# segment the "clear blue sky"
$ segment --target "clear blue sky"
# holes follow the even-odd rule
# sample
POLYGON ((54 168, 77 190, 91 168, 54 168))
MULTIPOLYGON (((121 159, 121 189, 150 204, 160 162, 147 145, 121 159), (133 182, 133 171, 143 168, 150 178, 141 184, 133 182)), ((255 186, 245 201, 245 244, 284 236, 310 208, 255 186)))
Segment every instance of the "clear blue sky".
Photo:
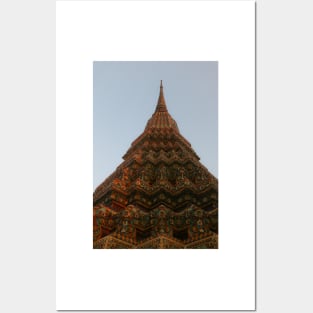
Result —
POLYGON ((190 143, 200 158, 200 162, 207 167, 212 174, 218 177, 218 63, 214 61, 210 62, 108 62, 95 61, 93 68, 93 103, 94 107, 93 126, 94 162, 93 166, 94 172, 94 189, 123 162, 122 157, 135 139, 142 133, 148 120, 154 112, 159 93, 160 80, 163 80, 164 93, 169 113, 177 122, 180 132, 190 143))

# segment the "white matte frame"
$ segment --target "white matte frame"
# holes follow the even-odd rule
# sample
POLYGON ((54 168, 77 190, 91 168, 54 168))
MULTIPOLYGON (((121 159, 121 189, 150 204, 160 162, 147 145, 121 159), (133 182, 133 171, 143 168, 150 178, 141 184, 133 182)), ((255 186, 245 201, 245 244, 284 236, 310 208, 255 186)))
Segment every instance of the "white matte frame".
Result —
POLYGON ((255 310, 255 5, 254 1, 57 1, 56 9, 56 42, 57 171, 57 209, 57 257, 56 261, 57 281, 57 310, 255 310), (163 250, 96 250, 92 249, 92 209, 93 141, 92 137, 93 109, 93 61, 123 61, 219 61, 219 71, 219 249, 163 250))

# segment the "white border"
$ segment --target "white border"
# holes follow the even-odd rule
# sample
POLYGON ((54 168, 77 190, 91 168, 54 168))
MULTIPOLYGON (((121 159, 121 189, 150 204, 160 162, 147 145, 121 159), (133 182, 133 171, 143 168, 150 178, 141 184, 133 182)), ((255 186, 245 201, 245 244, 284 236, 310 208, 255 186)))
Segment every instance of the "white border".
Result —
POLYGON ((57 2, 57 71, 56 76, 57 100, 57 310, 126 310, 172 310, 253 310, 255 306, 255 181, 254 146, 255 142, 254 101, 254 62, 255 18, 253 1, 100 1, 73 1, 69 2, 57 2), (96 60, 219 60, 219 194, 220 250, 93 250, 91 243, 92 219, 92 101, 92 63, 96 60))

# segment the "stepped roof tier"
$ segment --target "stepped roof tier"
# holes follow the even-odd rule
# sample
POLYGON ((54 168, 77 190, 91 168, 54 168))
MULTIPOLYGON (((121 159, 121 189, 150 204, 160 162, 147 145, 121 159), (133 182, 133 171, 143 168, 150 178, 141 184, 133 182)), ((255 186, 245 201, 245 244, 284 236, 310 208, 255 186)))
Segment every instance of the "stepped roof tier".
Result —
POLYGON ((168 112, 161 80, 160 92, 156 108, 152 116, 148 121, 144 131, 132 144, 124 156, 124 160, 110 176, 96 188, 93 198, 94 230, 94 248, 218 248, 218 180, 200 163, 200 159, 193 149, 190 143, 181 135, 177 124, 168 112))

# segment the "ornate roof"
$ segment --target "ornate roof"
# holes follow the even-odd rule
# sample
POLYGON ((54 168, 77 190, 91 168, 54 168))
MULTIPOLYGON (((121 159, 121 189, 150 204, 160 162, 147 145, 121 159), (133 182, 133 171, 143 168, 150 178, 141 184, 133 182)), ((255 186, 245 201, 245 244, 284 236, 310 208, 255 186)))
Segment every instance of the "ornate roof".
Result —
POLYGON ((125 242, 124 248, 163 248, 165 242, 172 242, 167 247, 173 247, 177 243, 177 248, 197 246, 196 241, 201 239, 202 244, 207 239, 207 248, 217 247, 217 207, 218 183, 216 178, 199 162, 199 158, 187 140, 180 134, 177 124, 168 111, 161 81, 160 92, 155 111, 148 121, 144 131, 134 142, 123 157, 124 161, 94 192, 94 239, 96 248, 113 247, 118 242, 117 247, 122 247, 120 242, 125 242), (158 236, 162 236, 162 241, 158 236), (127 227, 123 227, 124 223, 127 227))

